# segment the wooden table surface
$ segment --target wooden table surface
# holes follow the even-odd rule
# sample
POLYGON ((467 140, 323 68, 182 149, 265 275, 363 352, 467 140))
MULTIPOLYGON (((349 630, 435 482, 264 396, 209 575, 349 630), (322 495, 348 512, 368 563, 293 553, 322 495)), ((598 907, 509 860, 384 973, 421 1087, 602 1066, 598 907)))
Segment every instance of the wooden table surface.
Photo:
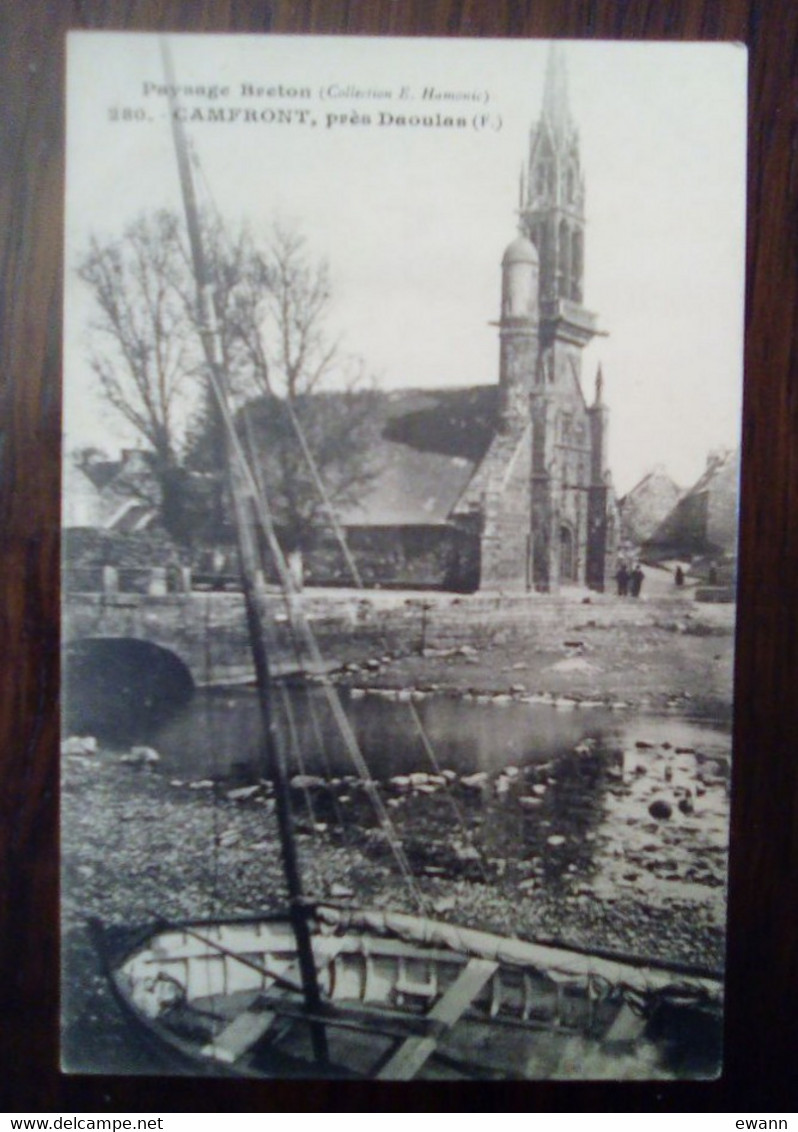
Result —
POLYGON ((357 1110, 556 1110, 794 1111, 798 1097, 798 550, 798 375, 796 371, 796 292, 798 272, 798 3, 751 0, 389 0, 240 0, 189 3, 179 0, 0 0, 0 268, 2 275, 0 399, 0 653, 2 657, 0 779, 0 1111, 357 1110), (721 1081, 698 1084, 543 1083, 476 1087, 369 1084, 354 1086, 204 1082, 200 1102, 193 1082, 64 1077, 57 1070, 57 752, 60 378, 62 253, 64 32, 71 28, 418 35, 737 40, 750 48, 750 126, 746 322, 746 380, 742 504, 726 1067, 721 1081))

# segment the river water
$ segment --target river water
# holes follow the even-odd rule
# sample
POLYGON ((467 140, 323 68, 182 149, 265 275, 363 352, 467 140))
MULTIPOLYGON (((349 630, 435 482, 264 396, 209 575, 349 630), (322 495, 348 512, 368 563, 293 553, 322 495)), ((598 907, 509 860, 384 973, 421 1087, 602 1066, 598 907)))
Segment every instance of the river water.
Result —
MULTIPOLYGON (((481 770, 494 774, 511 764, 520 768, 559 757, 587 740, 602 750, 627 749, 637 742, 693 748, 712 757, 728 755, 728 728, 710 723, 689 721, 680 717, 631 714, 600 706, 574 706, 572 701, 556 704, 489 698, 479 702, 460 697, 438 695, 426 697, 414 705, 441 767, 465 776, 481 770)), ((180 778, 251 779, 264 772, 260 759, 260 711, 256 691, 248 688, 230 689, 202 689, 165 724, 148 733, 146 740, 158 749, 164 772, 180 778)), ((375 693, 353 697, 345 691, 340 697, 373 778, 380 779, 431 769, 409 705, 375 693)), ((278 734, 284 739, 292 771, 324 776, 356 774, 337 731, 322 688, 316 686, 275 691, 274 706, 278 734)))

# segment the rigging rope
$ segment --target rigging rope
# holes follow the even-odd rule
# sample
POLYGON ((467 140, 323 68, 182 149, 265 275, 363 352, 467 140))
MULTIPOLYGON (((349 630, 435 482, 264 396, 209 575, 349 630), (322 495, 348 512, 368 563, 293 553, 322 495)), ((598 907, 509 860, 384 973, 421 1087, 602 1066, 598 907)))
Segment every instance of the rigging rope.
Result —
MULTIPOLYGON (((333 529, 356 586, 360 591, 365 589, 361 576, 347 543, 344 531, 338 520, 334 506, 321 476, 298 417, 290 400, 287 396, 286 402, 291 422, 318 492, 330 517, 333 529)), ((435 751, 415 703, 411 699, 408 704, 409 712, 425 754, 436 775, 444 779, 443 791, 468 846, 477 852, 482 879, 488 881, 488 876, 483 853, 476 841, 472 830, 468 824, 465 814, 451 790, 450 785, 443 775, 435 751)), ((244 416, 248 423, 248 415, 245 410, 244 416)))
POLYGON ((426 913, 428 904, 418 885, 400 841, 370 773, 337 692, 323 670, 323 660, 313 632, 297 599, 298 594, 277 536, 266 493, 261 493, 232 418, 230 406, 220 374, 223 360, 219 356, 219 338, 213 299, 213 288, 208 285, 203 289, 202 302, 203 329, 209 341, 209 357, 214 360, 208 367, 208 375, 223 421, 246 497, 269 547, 278 575, 290 625, 302 640, 319 674, 321 686, 346 748, 376 812, 382 830, 404 879, 419 908, 426 913))
MULTIPOLYGON (((305 700, 319 755, 323 763, 328 783, 333 777, 332 766, 327 749, 327 744, 323 736, 314 700, 307 685, 305 685, 305 700)), ((257 452, 249 414, 244 411, 243 416, 248 456, 260 492, 265 495, 265 485, 263 480, 261 467, 256 457, 257 452)), ((329 793, 335 817, 345 843, 351 843, 348 826, 335 791, 330 786, 329 793)), ((304 660, 299 642, 293 631, 289 631, 289 640, 298 668, 303 669, 304 660)))

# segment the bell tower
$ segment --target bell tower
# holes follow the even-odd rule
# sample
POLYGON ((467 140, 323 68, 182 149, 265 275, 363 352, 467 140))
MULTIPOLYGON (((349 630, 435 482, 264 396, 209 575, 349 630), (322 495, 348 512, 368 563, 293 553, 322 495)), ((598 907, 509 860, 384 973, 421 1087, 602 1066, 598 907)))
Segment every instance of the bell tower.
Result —
POLYGON ((574 361, 581 370, 581 350, 597 333, 595 316, 582 307, 583 297, 585 214, 585 187, 581 164, 578 132, 571 116, 568 97, 566 66, 562 47, 555 42, 548 53, 541 118, 531 127, 528 158, 522 176, 520 220, 522 229, 538 250, 540 265, 540 325, 541 347, 544 351, 555 345, 577 347, 555 349, 556 380, 561 370, 573 369, 574 361))

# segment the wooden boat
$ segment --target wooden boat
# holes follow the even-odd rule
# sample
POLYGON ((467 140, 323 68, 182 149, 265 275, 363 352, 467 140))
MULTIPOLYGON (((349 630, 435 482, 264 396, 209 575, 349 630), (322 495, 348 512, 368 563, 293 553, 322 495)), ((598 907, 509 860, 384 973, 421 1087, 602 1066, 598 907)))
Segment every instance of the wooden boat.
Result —
POLYGON ((103 932, 100 943, 116 998, 137 1029, 169 1056, 170 1062, 209 1074, 244 1076, 332 1076, 404 1080, 414 1078, 533 1078, 713 1075, 720 1053, 721 986, 711 975, 511 939, 406 914, 317 906, 307 913, 321 1001, 313 1014, 306 1009, 293 928, 288 916, 268 916, 242 921, 184 923, 154 928, 113 940, 113 933, 103 932), (323 1026, 328 1053, 320 1063, 310 1039, 310 1024, 323 1026))
MULTIPOLYGON (((210 276, 204 254, 187 151, 178 114, 171 115, 195 272, 209 379, 227 435, 244 595, 260 699, 267 759, 273 783, 290 912, 242 921, 184 923, 117 932, 94 925, 95 934, 115 996, 137 1029, 180 1063, 205 1072, 243 1076, 336 1076, 405 1079, 421 1076, 510 1077, 670 1076, 676 1050, 682 1076, 713 1076, 719 1063, 721 985, 709 973, 516 940, 399 913, 356 911, 309 903, 303 893, 294 839, 285 758, 271 728, 269 667, 256 584, 258 540, 267 543, 286 592, 290 620, 317 665, 322 661, 291 582, 261 487, 237 435, 227 392, 210 276)), ((411 892, 424 904, 333 687, 324 683, 331 708, 411 892)), ((177 90, 165 50, 167 87, 177 90)))

